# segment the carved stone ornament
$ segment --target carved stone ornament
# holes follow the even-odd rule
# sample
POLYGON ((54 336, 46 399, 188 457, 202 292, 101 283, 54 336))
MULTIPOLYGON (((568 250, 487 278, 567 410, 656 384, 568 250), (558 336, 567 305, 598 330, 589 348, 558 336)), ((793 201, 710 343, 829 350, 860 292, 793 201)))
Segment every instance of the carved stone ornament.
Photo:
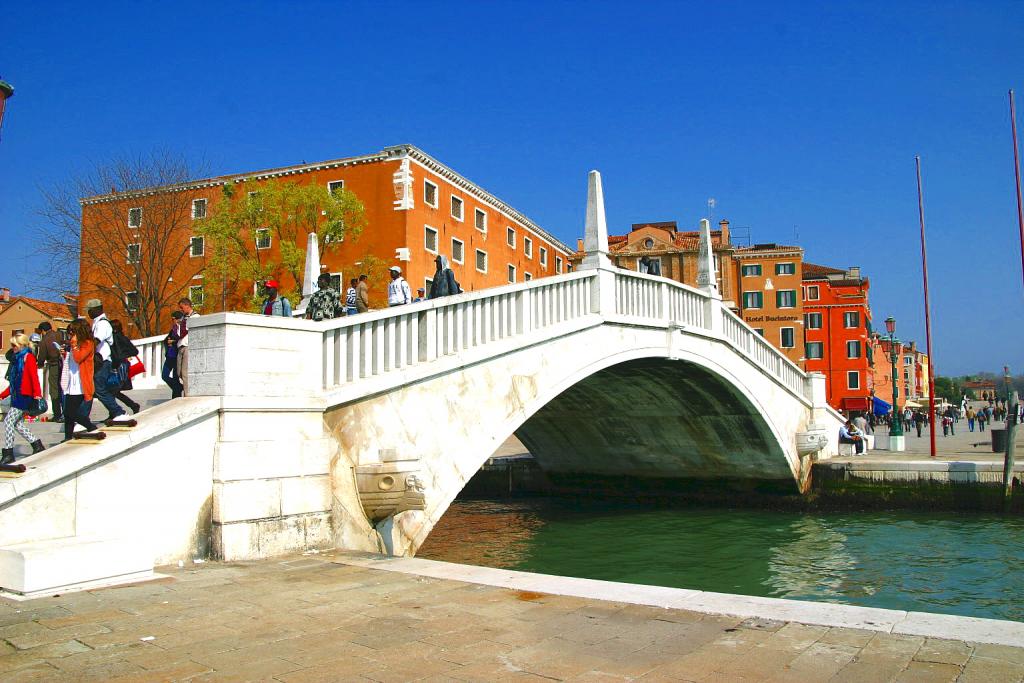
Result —
POLYGON ((394 206, 395 210, 406 210, 413 209, 415 205, 413 187, 413 179, 409 158, 404 158, 401 163, 399 170, 393 174, 393 181, 395 196, 394 206))
POLYGON ((807 431, 797 432, 796 437, 797 452, 801 455, 810 455, 818 452, 825 448, 828 444, 828 435, 825 429, 814 424, 809 424, 807 431))
POLYGON ((420 464, 418 460, 401 460, 395 459, 377 463, 356 466, 355 472, 359 497, 367 518, 374 524, 396 514, 409 510, 423 510, 425 505, 425 483, 419 472, 420 464))

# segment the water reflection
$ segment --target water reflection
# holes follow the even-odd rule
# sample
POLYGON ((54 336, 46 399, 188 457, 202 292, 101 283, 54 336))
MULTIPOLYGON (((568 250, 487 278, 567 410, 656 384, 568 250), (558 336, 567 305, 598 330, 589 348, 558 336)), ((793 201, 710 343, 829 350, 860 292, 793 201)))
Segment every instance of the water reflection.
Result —
POLYGON ((798 599, 817 598, 832 598, 839 602, 858 594, 874 594, 871 587, 860 585, 851 580, 851 574, 859 565, 847 550, 847 537, 820 519, 802 515, 788 526, 794 539, 771 548, 771 557, 768 563, 768 575, 763 582, 770 596, 798 599))
POLYGON ((950 613, 1024 621, 1024 611, 1013 592, 1015 573, 1024 563, 1024 523, 1020 519, 978 515, 887 513, 804 514, 746 510, 657 508, 619 503, 549 499, 531 499, 506 502, 456 501, 420 550, 419 556, 462 563, 591 578, 774 597, 815 600, 886 608, 950 613))

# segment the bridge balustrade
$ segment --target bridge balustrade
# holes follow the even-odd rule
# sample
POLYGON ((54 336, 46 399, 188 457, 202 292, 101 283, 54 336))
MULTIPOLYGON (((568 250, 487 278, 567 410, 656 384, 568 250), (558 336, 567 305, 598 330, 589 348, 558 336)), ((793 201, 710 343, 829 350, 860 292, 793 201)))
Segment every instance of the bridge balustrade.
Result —
POLYGON ((521 284, 485 290, 331 321, 323 334, 323 388, 327 390, 363 379, 385 375, 466 351, 483 348, 515 337, 534 335, 591 314, 591 282, 597 273, 581 272, 521 284))

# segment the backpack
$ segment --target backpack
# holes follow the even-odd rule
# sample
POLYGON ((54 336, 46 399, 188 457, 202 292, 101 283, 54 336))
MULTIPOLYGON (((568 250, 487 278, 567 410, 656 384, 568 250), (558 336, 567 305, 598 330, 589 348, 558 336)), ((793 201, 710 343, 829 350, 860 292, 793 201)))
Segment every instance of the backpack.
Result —
POLYGON ((124 335, 115 331, 113 334, 113 342, 111 352, 111 358, 112 364, 115 368, 122 362, 128 358, 138 355, 138 350, 132 342, 124 335))

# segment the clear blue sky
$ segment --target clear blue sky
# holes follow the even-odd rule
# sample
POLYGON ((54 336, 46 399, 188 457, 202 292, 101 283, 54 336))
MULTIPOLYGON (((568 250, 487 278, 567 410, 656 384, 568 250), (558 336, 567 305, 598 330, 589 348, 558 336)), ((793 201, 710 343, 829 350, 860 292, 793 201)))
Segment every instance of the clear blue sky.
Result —
POLYGON ((163 148, 179 150, 220 174, 365 153, 403 142, 415 144, 506 200, 571 245, 583 230, 587 170, 602 170, 612 233, 644 220, 674 220, 695 227, 710 196, 717 199, 715 216, 752 229, 755 242, 801 243, 809 261, 840 267, 859 265, 872 280, 871 303, 876 321, 895 315, 901 336, 925 344, 913 156, 923 156, 936 364, 940 374, 1024 368, 1021 271, 1006 93, 1011 86, 1024 98, 1024 2, 818 3, 610 3, 596 2, 436 3, 25 3, 7 2, 0 51, 0 75, 15 85, 0 144, 0 283, 25 292, 39 187, 114 155, 163 148))

